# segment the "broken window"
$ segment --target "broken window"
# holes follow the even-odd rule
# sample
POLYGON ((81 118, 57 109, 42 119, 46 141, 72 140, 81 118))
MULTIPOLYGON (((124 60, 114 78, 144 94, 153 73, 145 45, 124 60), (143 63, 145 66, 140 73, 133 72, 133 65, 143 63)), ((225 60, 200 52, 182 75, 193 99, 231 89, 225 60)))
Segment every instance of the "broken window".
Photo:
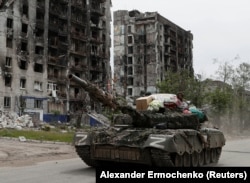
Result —
POLYGON ((7 67, 11 67, 12 63, 12 58, 10 57, 6 57, 5 67, 6 66, 7 67))
POLYGON ((92 45, 91 49, 91 53, 95 55, 97 54, 97 46, 92 45))
POLYGON ((134 83, 134 79, 130 77, 128 79, 128 85, 133 85, 134 83))
POLYGON ((128 49, 128 54, 133 54, 133 46, 129 46, 128 49))
POLYGON ((54 69, 53 72, 55 78, 58 78, 59 76, 59 70, 58 69, 54 69))
POLYGON ((11 97, 4 97, 4 107, 9 107, 7 108, 11 107, 11 97))
POLYGON ((128 26, 128 33, 129 33, 133 32, 130 30, 132 30, 132 26, 128 26))
POLYGON ((139 43, 143 43, 142 44, 146 43, 146 35, 139 35, 139 43))
POLYGON ((7 18, 7 28, 13 28, 13 19, 7 18))
POLYGON ((43 37, 44 30, 40 29, 37 28, 36 31, 36 37, 43 37))
POLYGON ((23 5, 23 16, 24 14, 27 18, 28 16, 28 6, 27 5, 23 5))
POLYGON ((22 33, 27 33, 28 31, 28 25, 23 23, 22 26, 22 33))
POLYGON ((75 98, 78 98, 79 96, 80 89, 79 88, 75 88, 74 90, 74 94, 75 98))
POLYGON ((21 60, 20 63, 20 69, 25 70, 27 69, 27 61, 25 60, 21 60))
POLYGON ((34 71, 37 72, 38 72, 42 73, 43 71, 43 65, 38 63, 35 63, 34 67, 34 71))
POLYGON ((44 101, 40 100, 35 99, 34 102, 34 108, 37 108, 42 109, 43 107, 43 102, 44 101))
POLYGON ((80 51, 81 46, 80 42, 76 41, 75 44, 75 50, 76 52, 80 51))
POLYGON ((25 89, 26 87, 26 79, 22 78, 20 80, 20 87, 21 89, 25 89))
POLYGON ((52 47, 49 51, 49 56, 54 57, 58 56, 57 55, 57 50, 56 49, 52 49, 52 47))
POLYGON ((35 49, 35 53, 41 55, 43 54, 43 47, 39 46, 36 46, 35 49))
POLYGON ((20 96, 19 98, 20 104, 20 108, 24 109, 25 107, 26 109, 26 99, 24 97, 20 96))
POLYGON ((7 38, 6 40, 6 44, 7 48, 12 48, 13 47, 13 43, 11 38, 7 38))
POLYGON ((38 81, 35 81, 34 84, 34 90, 38 91, 42 91, 42 82, 38 81))
POLYGON ((79 58, 76 58, 75 56, 74 60, 75 66, 78 66, 79 64, 79 58))
POLYGON ((22 42, 21 45, 21 50, 23 51, 27 51, 27 43, 26 42, 22 42))
POLYGON ((12 77, 10 75, 6 75, 5 78, 5 86, 7 87, 11 87, 11 85, 12 77))
POLYGON ((128 75, 133 75, 133 67, 128 67, 128 75))
POLYGON ((44 13, 42 12, 37 11, 36 14, 37 21, 38 20, 44 20, 44 13))
POLYGON ((126 57, 128 58, 128 62, 127 63, 131 65, 132 63, 133 65, 133 58, 131 57, 126 57))
POLYGON ((132 36, 128 36, 128 44, 132 44, 133 42, 133 37, 132 36))
POLYGON ((96 40, 98 40, 98 32, 96 31, 92 31, 92 38, 96 40))
POLYGON ((133 92, 133 89, 132 88, 128 88, 128 95, 131 96, 132 96, 133 92))

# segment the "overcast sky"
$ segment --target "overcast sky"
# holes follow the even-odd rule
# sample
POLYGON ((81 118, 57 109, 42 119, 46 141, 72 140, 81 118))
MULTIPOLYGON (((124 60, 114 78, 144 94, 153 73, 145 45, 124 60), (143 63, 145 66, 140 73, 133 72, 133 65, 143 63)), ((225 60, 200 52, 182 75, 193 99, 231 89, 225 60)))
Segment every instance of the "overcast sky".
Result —
POLYGON ((236 66, 240 63, 245 62, 250 63, 250 0, 112 0, 113 8, 112 6, 112 11, 123 10, 138 10, 141 12, 157 12, 164 17, 186 30, 190 30, 194 37, 193 42, 193 61, 194 69, 196 74, 201 74, 205 77, 214 78, 214 73, 218 68, 220 63, 227 61, 236 66))

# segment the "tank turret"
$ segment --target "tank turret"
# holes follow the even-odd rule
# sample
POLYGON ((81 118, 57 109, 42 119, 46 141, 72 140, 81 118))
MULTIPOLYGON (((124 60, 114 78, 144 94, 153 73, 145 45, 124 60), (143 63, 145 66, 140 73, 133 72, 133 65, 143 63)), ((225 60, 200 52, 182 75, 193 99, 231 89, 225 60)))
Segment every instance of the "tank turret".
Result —
POLYGON ((95 85, 91 83, 87 80, 82 79, 78 77, 73 74, 69 74, 68 77, 69 79, 74 81, 81 85, 81 87, 85 89, 89 94, 89 95, 94 101, 102 103, 105 106, 112 108, 112 109, 121 111, 123 114, 127 114, 131 117, 125 120, 127 124, 131 124, 129 122, 132 121, 131 123, 135 127, 154 128, 152 127, 161 128, 168 128, 175 129, 179 128, 190 129, 188 128, 194 129, 198 129, 200 125, 199 126, 199 121, 196 116, 197 115, 191 114, 182 114, 176 111, 171 111, 163 110, 155 112, 156 111, 138 111, 130 106, 120 104, 117 99, 110 94, 102 90, 95 85))

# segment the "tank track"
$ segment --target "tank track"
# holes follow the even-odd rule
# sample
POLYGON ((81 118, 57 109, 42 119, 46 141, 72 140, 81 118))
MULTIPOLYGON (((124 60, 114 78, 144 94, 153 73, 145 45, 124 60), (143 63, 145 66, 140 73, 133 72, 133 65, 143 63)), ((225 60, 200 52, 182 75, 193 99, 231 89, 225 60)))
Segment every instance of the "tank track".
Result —
POLYGON ((90 154, 90 147, 88 146, 75 146, 76 151, 78 155, 83 161, 85 163, 89 166, 94 167, 98 166, 99 165, 97 161, 91 159, 90 154))
POLYGON ((200 167, 205 165, 209 165, 218 163, 221 153, 222 150, 221 147, 217 147, 219 148, 206 149, 202 149, 204 150, 199 153, 195 152, 192 154, 184 153, 183 155, 179 155, 176 153, 168 154, 170 153, 161 150, 155 149, 151 149, 151 156, 153 165, 157 167, 200 167))
POLYGON ((155 149, 151 149, 151 155, 153 166, 160 167, 174 167, 174 165, 171 159, 171 155, 170 157, 169 153, 165 152, 161 150, 155 149))
MULTIPOLYGON (((218 163, 221 153, 222 149, 223 148, 220 147, 216 148, 208 149, 204 149, 199 153, 195 152, 192 154, 184 153, 183 155, 179 155, 176 153, 171 153, 157 149, 150 149, 150 153, 152 162, 152 165, 156 167, 200 167, 205 165, 205 166, 218 163)), ((80 158, 89 166, 94 167, 101 166, 100 162, 95 160, 91 159, 90 154, 90 147, 88 146, 76 146, 76 151, 80 158)))

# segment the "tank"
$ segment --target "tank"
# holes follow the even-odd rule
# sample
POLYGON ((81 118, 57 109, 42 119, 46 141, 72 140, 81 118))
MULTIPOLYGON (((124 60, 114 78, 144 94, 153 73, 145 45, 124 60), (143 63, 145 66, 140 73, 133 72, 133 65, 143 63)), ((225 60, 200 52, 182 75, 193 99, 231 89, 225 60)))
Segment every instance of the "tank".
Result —
POLYGON ((116 98, 95 86, 88 81, 80 78, 70 73, 67 77, 81 85, 89 94, 92 99, 114 110, 119 110, 121 114, 115 116, 110 126, 93 128, 83 131, 76 132, 73 143, 77 153, 82 160, 89 166, 95 167, 115 163, 125 163, 138 164, 159 167, 195 167, 218 163, 223 147, 226 141, 223 132, 215 128, 202 127, 202 123, 207 119, 201 120, 193 113, 185 114, 176 110, 164 108, 158 111, 139 111, 130 106, 122 104, 116 98))

